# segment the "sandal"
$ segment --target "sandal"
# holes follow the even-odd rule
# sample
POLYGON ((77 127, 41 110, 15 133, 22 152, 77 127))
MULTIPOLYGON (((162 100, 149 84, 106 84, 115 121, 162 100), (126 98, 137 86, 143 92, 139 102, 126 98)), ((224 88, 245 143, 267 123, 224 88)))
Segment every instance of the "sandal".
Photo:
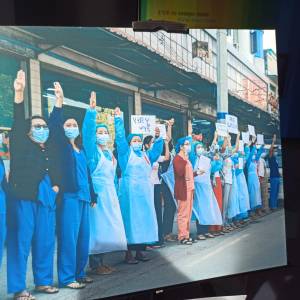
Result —
POLYGON ((173 235, 166 235, 164 238, 165 241, 168 242, 176 242, 176 238, 174 237, 171 236, 173 235))
POLYGON ((208 233, 204 235, 207 237, 210 238, 215 238, 215 236, 210 233, 208 233))
POLYGON ((14 294, 14 295, 13 299, 16 300, 34 300, 36 299, 30 292, 26 291, 22 291, 22 292, 14 294))
POLYGON ((197 238, 199 240, 206 240, 206 237, 205 236, 201 234, 202 235, 198 235, 197 238))
POLYGON ((180 239, 180 244, 185 245, 192 245, 192 241, 191 241, 188 239, 182 239, 181 241, 180 239))
POLYGON ((150 260, 151 259, 146 256, 142 255, 138 256, 137 256, 134 258, 138 261, 146 262, 150 260))
POLYGON ((199 241, 195 240, 197 239, 189 238, 189 241, 193 243, 197 243, 199 241))
POLYGON ((112 273, 112 270, 110 270, 104 266, 101 266, 99 267, 94 270, 93 269, 93 274, 96 275, 108 275, 112 273))
POLYGON ((133 258, 129 259, 125 259, 125 263, 128 264, 133 265, 134 264, 138 264, 139 262, 139 261, 133 258))
POLYGON ((82 283, 75 281, 76 282, 72 282, 66 285, 65 284, 65 288, 76 289, 82 289, 86 287, 87 286, 83 283, 82 283))
POLYGON ((54 294, 59 292, 59 289, 55 287, 51 286, 36 286, 35 289, 36 292, 48 294, 54 294))
POLYGON ((219 234, 220 235, 225 235, 225 232, 224 231, 220 231, 219 234))
POLYGON ((103 265, 103 267, 107 269, 109 271, 115 272, 118 270, 115 268, 107 265, 103 265))
POLYGON ((77 282, 84 284, 88 284, 93 283, 93 279, 89 277, 85 277, 83 278, 77 279, 77 282))

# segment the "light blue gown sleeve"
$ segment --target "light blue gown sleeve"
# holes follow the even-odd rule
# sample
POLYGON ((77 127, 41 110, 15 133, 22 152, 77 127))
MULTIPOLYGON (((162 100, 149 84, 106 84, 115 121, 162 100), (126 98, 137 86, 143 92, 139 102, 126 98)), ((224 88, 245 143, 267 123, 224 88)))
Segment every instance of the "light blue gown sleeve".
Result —
POLYGON ((211 173, 213 174, 221 170, 223 165, 223 163, 221 159, 217 160, 212 160, 211 165, 211 173))
POLYGON ((163 150, 163 148, 164 140, 160 137, 157 139, 156 139, 153 145, 153 148, 150 150, 146 152, 151 163, 151 165, 155 162, 157 161, 163 150))
POLYGON ((195 151, 195 143, 192 143, 191 147, 191 151, 189 155, 189 159, 193 167, 194 168, 197 158, 195 151))
POLYGON ((96 118, 97 114, 96 110, 88 108, 86 112, 82 128, 83 146, 85 150, 86 155, 89 168, 91 172, 93 172, 97 166, 99 158, 99 154, 97 150, 96 137, 96 118))
POLYGON ((249 154, 248 152, 246 156, 246 160, 247 168, 248 168, 252 159, 252 157, 254 154, 256 149, 254 145, 251 150, 250 152, 250 148, 251 147, 247 146, 249 149, 249 154))
POLYGON ((118 160, 120 167, 123 173, 126 169, 127 163, 128 163, 130 152, 130 148, 127 141, 126 137, 125 132, 124 122, 122 118, 116 116, 114 120, 115 128, 115 140, 117 147, 118 156, 118 160))

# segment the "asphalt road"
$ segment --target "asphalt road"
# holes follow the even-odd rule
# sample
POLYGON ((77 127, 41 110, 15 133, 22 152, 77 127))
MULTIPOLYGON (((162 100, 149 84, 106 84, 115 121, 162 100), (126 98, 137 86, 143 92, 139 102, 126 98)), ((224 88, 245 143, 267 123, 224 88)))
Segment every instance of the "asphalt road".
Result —
MULTIPOLYGON (((127 265, 123 263, 123 253, 116 253, 107 255, 106 262, 117 268, 118 272, 109 275, 93 276, 94 282, 82 290, 78 291, 63 289, 56 295, 35 294, 36 299, 70 300, 77 299, 91 299, 110 296, 166 286, 198 280, 278 266, 285 265, 286 261, 284 211, 280 210, 266 216, 247 226, 220 237, 199 242, 190 246, 184 246, 177 243, 169 243, 165 248, 148 251, 147 253, 152 259, 148 262, 141 262, 137 265, 127 265)), ((0 299, 12 299, 6 295, 6 257, 4 257, 1 268, 0 277, 0 299)), ((31 270, 31 263, 29 259, 27 276, 29 290, 34 288, 31 270)), ((191 229, 195 232, 195 223, 191 229)))

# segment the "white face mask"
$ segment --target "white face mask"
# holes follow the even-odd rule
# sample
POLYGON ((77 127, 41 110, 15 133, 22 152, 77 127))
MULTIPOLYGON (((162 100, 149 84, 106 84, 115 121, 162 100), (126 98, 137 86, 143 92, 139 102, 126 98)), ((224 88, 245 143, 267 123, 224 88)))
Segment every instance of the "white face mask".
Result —
POLYGON ((97 134, 97 138, 96 138, 98 146, 99 145, 101 145, 105 146, 109 140, 110 138, 111 137, 107 134, 97 134))
POLYGON ((184 145, 184 149, 185 153, 188 153, 186 154, 190 153, 191 149, 191 145, 184 145))
POLYGON ((199 156, 204 154, 204 149, 202 148, 197 148, 196 151, 197 155, 199 156))

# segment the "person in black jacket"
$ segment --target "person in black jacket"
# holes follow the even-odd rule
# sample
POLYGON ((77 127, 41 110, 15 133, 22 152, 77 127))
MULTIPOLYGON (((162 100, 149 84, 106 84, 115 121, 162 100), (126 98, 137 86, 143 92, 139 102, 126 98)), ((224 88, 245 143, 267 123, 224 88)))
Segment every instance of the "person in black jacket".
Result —
POLYGON ((10 135, 10 150, 11 158, 9 179, 8 224, 7 251, 7 275, 8 293, 14 293, 14 299, 31 300, 35 298, 26 290, 26 271, 28 256, 32 248, 32 265, 35 285, 37 291, 50 294, 59 292, 57 288, 53 287, 53 265, 55 241, 55 219, 56 197, 59 190, 60 180, 59 171, 56 166, 57 157, 55 151, 51 149, 51 129, 54 120, 49 119, 49 125, 41 116, 35 116, 25 121, 24 99, 25 73, 20 70, 14 83, 15 96, 14 101, 14 121, 10 135))

